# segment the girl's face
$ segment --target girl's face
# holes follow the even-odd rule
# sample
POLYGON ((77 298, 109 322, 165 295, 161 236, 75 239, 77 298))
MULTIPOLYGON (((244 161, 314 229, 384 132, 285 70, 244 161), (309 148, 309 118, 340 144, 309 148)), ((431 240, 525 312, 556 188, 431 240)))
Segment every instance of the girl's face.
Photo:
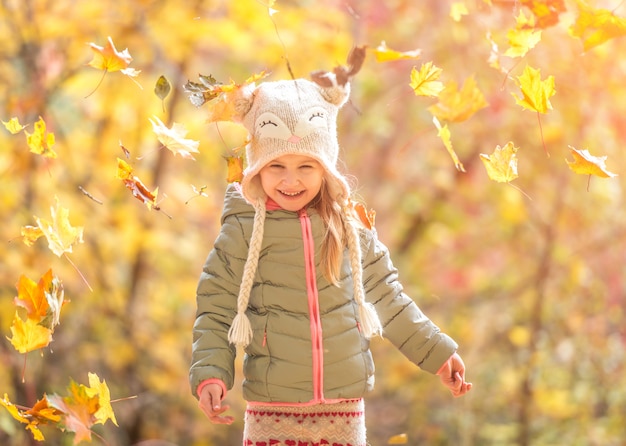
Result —
POLYGON ((294 212, 303 208, 316 197, 321 188, 325 170, 319 162, 308 156, 291 154, 279 157, 267 164, 258 172, 264 192, 282 208, 294 212))

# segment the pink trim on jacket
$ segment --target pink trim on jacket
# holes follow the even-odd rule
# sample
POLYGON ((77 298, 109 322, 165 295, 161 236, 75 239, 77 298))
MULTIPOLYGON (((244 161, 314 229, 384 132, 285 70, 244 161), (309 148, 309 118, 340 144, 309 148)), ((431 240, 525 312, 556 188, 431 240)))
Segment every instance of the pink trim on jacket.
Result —
POLYGON ((314 239, 312 234, 310 218, 305 208, 298 212, 301 224, 304 248, 305 266, 307 291, 310 319, 310 326, 312 342, 313 378, 313 386, 314 402, 324 402, 323 385, 323 356, 322 328, 319 310, 318 293, 316 281, 314 250, 314 239))
POLYGON ((219 400, 224 400, 226 396, 227 392, 227 389, 225 383, 220 379, 214 378, 210 378, 212 379, 207 379, 201 382, 198 386, 196 390, 196 393, 199 397, 202 390, 206 385, 211 384, 217 384, 221 387, 222 391, 221 399, 219 400))

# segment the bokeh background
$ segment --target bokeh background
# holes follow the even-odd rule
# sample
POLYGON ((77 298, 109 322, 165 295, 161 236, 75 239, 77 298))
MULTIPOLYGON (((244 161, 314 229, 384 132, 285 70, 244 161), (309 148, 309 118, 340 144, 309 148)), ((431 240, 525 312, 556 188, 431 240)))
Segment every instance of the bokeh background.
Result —
MULTIPOLYGON (((187 383, 196 281, 217 232, 226 180, 226 156, 243 143, 245 131, 234 123, 207 124, 206 110, 192 106, 182 84, 207 73, 224 82, 240 82, 264 69, 272 72, 267 80, 280 80, 343 64, 353 45, 368 45, 368 58, 353 83, 352 99, 338 118, 344 171, 354 176, 358 196, 375 210, 379 238, 389 246, 406 290, 433 320, 458 341, 474 388, 465 398, 453 399, 434 377, 419 370, 382 339, 373 341, 377 367, 377 388, 367 399, 369 442, 378 446, 403 433, 409 445, 625 445, 626 390, 624 313, 626 273, 626 171, 626 41, 619 36, 585 52, 581 40, 570 34, 581 4, 575 1, 277 0, 271 16, 264 1, 173 0, 1 0, 0 9, 0 118, 32 125, 41 116, 56 139, 54 160, 30 152, 23 134, 13 135, 0 126, 0 394, 28 407, 45 393, 64 393, 70 379, 86 384, 88 371, 106 380, 113 398, 138 397, 113 404, 118 423, 93 428, 109 445, 180 446, 240 445, 244 402, 237 388, 228 396, 237 420, 232 426, 212 426, 198 409, 187 383), (63 282, 67 303, 49 348, 23 356, 9 342, 17 280, 22 274, 36 281, 51 267, 63 282), (456 171, 427 110, 437 100, 416 96, 409 85, 411 69, 429 60, 442 69, 441 81, 462 83, 472 75, 489 105, 464 122, 449 124, 453 145, 467 172, 456 171), (36 217, 48 218, 56 197, 69 214, 71 225, 84 227, 84 241, 68 255, 92 288, 92 292, 68 260, 54 255, 43 238, 30 248, 22 243, 19 231, 36 217), (558 10, 558 21, 542 31, 541 40, 524 58, 501 58, 502 71, 489 64, 493 40, 504 54, 520 11, 531 17, 528 6, 558 10), (527 64, 555 77, 556 95, 551 98, 553 109, 540 116, 517 105, 511 93, 520 94, 515 79, 527 64), (158 143, 148 119, 156 116, 168 125, 183 123, 201 148, 193 161, 173 154, 158 143), (489 180, 479 155, 511 141, 518 147, 519 177, 510 185, 489 180), (119 51, 128 48, 134 69, 142 71, 135 81, 117 71, 106 74, 87 65, 94 55, 88 44, 105 45, 109 35, 119 51), (130 152, 129 165, 150 189, 158 187, 161 212, 147 209, 115 177, 118 157, 125 158, 120 143, 130 152), (567 165, 570 145, 606 158, 606 168, 619 176, 608 179, 574 174, 567 165), (382 43, 398 51, 422 50, 420 59, 377 63, 372 51, 382 43), (173 84, 164 102, 153 93, 155 83, 162 74, 173 84), (449 12, 463 3, 468 13, 455 20, 449 12)), ((38 444, 6 410, 0 410, 0 444, 11 446, 38 444)), ((623 33, 626 5, 617 1, 588 1, 590 8, 606 9, 615 34, 623 33)), ((74 436, 44 426, 45 444, 70 445, 74 436)))

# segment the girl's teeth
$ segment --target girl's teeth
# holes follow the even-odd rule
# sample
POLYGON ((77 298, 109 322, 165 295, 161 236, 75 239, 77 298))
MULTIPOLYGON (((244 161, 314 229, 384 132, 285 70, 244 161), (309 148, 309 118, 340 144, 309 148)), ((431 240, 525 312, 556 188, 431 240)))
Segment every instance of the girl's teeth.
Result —
POLYGON ((302 192, 291 192, 291 193, 289 192, 281 191, 281 193, 288 196, 293 196, 291 197, 299 195, 302 192))

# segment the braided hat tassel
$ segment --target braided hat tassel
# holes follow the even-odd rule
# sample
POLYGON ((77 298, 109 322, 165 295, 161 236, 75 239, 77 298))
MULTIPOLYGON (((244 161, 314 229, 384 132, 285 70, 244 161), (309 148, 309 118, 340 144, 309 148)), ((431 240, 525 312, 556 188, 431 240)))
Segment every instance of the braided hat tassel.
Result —
POLYGON ((377 313, 373 304, 365 301, 365 292, 363 286, 363 277, 361 261, 361 252, 357 228, 346 218, 345 223, 351 267, 353 280, 355 300, 359 306, 359 318, 363 335, 368 339, 376 335, 382 336, 383 328, 377 313))
POLYGON ((266 213, 266 209, 262 200, 258 199, 254 205, 255 213, 251 238, 246 262, 244 268, 242 280, 237 301, 237 313, 232 323, 228 333, 228 339, 230 343, 239 346, 245 347, 250 344, 253 336, 252 327, 246 312, 252 287, 257 269, 260 252, 263 240, 264 225, 266 213))

